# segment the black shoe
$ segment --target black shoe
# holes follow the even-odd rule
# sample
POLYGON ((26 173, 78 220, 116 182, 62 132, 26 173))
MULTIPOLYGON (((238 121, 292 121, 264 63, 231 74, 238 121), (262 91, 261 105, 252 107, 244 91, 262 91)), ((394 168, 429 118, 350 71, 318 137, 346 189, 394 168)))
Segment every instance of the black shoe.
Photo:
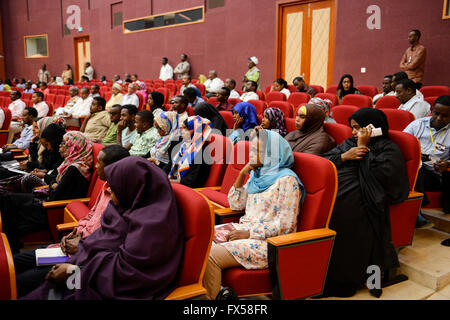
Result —
POLYGON ((236 294, 232 288, 230 287, 223 287, 219 292, 216 298, 216 300, 238 300, 238 298, 236 294))
POLYGON ((431 221, 423 217, 421 213, 419 213, 416 221, 415 228, 418 229, 428 229, 434 227, 434 223, 431 221))
POLYGON ((450 247, 450 237, 449 239, 443 240, 441 243, 441 245, 450 247))

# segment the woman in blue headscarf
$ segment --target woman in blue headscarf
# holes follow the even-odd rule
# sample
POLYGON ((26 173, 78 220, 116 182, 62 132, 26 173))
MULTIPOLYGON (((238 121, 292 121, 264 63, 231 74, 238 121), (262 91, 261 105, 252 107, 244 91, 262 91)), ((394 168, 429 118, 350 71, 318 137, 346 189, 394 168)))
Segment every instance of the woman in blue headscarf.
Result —
POLYGON ((224 238, 224 242, 216 241, 212 247, 205 273, 204 282, 208 299, 215 299, 221 287, 221 280, 222 270, 231 267, 243 267, 247 269, 263 269, 268 267, 266 238, 291 233, 296 231, 299 210, 305 194, 304 188, 299 178, 291 169, 294 164, 294 158, 289 144, 278 133, 268 130, 255 128, 252 138, 250 152, 250 161, 241 171, 233 186, 228 193, 228 201, 232 210, 245 210, 245 215, 241 217, 239 223, 232 223, 225 226, 230 231, 224 238), (249 181, 244 186, 244 179, 250 173, 249 181))
POLYGON ((229 137, 233 144, 241 140, 248 140, 244 138, 249 136, 250 132, 247 132, 247 130, 252 129, 259 124, 257 122, 257 117, 256 108, 251 104, 247 102, 242 102, 235 105, 232 111, 234 120, 233 132, 229 137))

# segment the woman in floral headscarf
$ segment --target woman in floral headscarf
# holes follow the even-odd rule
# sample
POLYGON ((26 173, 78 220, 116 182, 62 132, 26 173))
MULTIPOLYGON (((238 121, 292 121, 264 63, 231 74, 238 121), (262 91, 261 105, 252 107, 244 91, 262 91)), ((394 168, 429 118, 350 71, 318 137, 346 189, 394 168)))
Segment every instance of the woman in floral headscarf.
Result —
POLYGON ((264 111, 264 115, 261 123, 261 127, 262 129, 271 130, 277 130, 279 134, 283 137, 285 137, 286 136, 288 132, 285 126, 285 124, 284 113, 278 108, 269 108, 264 111))
POLYGON ((48 201, 81 198, 86 196, 89 186, 93 162, 92 150, 93 146, 89 139, 85 137, 82 132, 72 131, 65 134, 59 149, 61 155, 64 159, 63 163, 57 168, 58 175, 50 181, 45 181, 49 186, 48 188, 39 192, 27 193, 17 193, 5 194, 0 196, 0 208, 3 227, 3 231, 8 237, 12 252, 18 252, 21 246, 20 239, 26 235, 35 232, 48 230, 48 220, 46 211, 42 205, 42 200, 48 201))

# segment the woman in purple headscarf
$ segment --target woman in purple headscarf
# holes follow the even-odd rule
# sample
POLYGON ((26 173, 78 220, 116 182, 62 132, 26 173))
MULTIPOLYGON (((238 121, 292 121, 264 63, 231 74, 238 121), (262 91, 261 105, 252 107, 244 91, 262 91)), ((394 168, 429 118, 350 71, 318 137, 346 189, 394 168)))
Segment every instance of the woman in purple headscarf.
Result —
POLYGON ((68 259, 66 263, 55 266, 49 273, 44 284, 24 298, 28 300, 56 298, 68 300, 73 299, 87 300, 100 299, 163 299, 176 287, 177 275, 183 253, 184 239, 180 217, 175 198, 166 174, 155 165, 140 157, 128 157, 105 168, 107 181, 112 191, 112 200, 103 214, 100 228, 79 242, 77 253, 68 259), (80 284, 73 289, 68 289, 66 282, 70 272, 77 265, 80 269, 80 284), (130 179, 130 172, 133 172, 133 179, 130 179))
POLYGON ((283 137, 285 137, 288 133, 287 128, 286 130, 285 124, 284 113, 278 108, 269 108, 264 111, 263 118, 261 124, 261 128, 269 130, 277 130, 279 134, 283 137))

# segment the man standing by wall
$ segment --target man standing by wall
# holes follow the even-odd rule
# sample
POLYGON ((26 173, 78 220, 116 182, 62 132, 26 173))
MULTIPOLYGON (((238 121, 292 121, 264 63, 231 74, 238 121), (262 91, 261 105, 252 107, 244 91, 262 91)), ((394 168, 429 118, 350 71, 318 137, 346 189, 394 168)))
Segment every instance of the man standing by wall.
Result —
POLYGON ((177 76, 177 79, 183 79, 181 78, 185 75, 190 75, 190 65, 188 61, 187 63, 187 55, 183 53, 181 56, 181 61, 176 67, 174 71, 174 72, 177 76))
POLYGON ((416 83, 417 89, 421 88, 423 84, 423 79, 424 71, 426 56, 426 49, 423 45, 419 44, 421 33, 419 30, 411 30, 408 36, 408 40, 411 45, 406 51, 403 56, 400 64, 400 68, 408 75, 408 78, 412 80, 416 83))
POLYGON ((162 60, 162 66, 160 70, 160 74, 159 79, 165 81, 169 79, 173 79, 173 68, 168 63, 168 59, 165 57, 163 57, 162 60))

